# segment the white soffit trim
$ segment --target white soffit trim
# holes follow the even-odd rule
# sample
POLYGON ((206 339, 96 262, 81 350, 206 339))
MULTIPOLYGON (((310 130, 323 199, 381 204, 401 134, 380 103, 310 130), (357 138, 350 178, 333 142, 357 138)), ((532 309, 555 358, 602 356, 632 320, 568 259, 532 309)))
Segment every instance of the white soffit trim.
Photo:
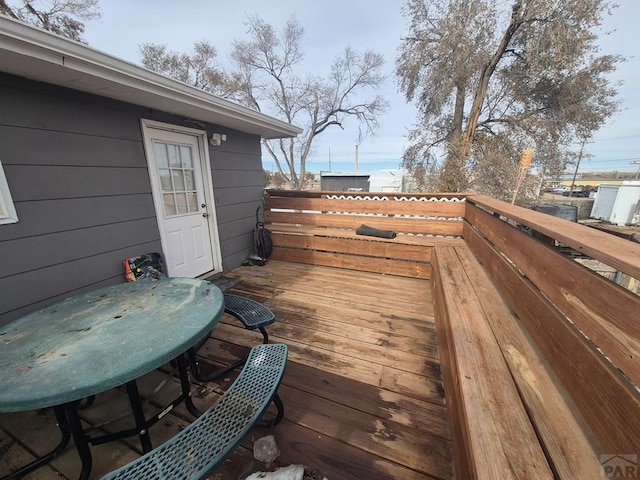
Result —
POLYGON ((0 16, 0 71, 39 81, 90 93, 186 117, 190 119, 212 123, 267 138, 293 137, 302 132, 300 128, 174 80, 60 36, 5 17, 0 16))

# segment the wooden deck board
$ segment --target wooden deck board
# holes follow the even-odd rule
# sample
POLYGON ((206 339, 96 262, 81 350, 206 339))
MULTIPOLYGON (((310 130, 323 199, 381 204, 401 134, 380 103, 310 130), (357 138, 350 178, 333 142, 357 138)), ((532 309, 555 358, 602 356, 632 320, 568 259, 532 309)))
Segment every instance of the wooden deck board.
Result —
MULTIPOLYGON (((422 480, 452 477, 452 463, 449 429, 440 376, 429 281, 332 268, 272 261, 263 267, 241 267, 225 275, 242 280, 232 291, 262 302, 277 314, 276 323, 268 327, 271 341, 288 343, 290 349, 289 362, 281 390, 286 419, 272 431, 257 428, 212 478, 220 479, 243 478, 252 470, 262 467, 251 458, 251 440, 267 433, 274 434, 283 453, 275 464, 303 463, 310 470, 321 472, 331 480, 360 478, 422 480)), ((0 414, 0 448, 4 447, 0 475, 33 453, 44 453, 47 443, 38 436, 58 438, 50 413, 0 414)), ((246 330, 232 317, 225 315, 199 353, 205 366, 226 364, 245 355, 250 346, 261 341, 259 333, 246 330)), ((136 437, 93 448, 95 465, 92 479, 138 456, 139 445, 136 437)), ((95 406, 82 413, 83 419, 90 424, 103 423, 127 398, 122 391, 114 390, 99 396, 95 406)), ((74 449, 70 448, 49 467, 37 471, 31 479, 51 479, 60 471, 60 478, 75 478, 78 466, 74 449)), ((154 444, 176 433, 191 418, 181 406, 150 429, 154 444)), ((195 402, 203 407, 215 400, 232 378, 232 374, 218 384, 207 384, 197 390, 195 402)), ((178 385, 172 380, 154 398, 146 408, 155 408, 172 395, 178 385)), ((163 376, 160 372, 154 372, 140 381, 142 395, 152 392, 163 376)), ((113 429, 119 421, 103 428, 113 429)))

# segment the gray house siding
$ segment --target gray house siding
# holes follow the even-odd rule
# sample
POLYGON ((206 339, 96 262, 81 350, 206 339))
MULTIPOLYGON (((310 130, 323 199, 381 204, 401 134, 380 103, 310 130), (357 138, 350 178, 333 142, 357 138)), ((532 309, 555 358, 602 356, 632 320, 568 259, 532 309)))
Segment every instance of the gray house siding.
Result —
POLYGON ((254 251, 253 231, 255 224, 255 210, 261 203, 264 190, 264 179, 261 161, 261 149, 259 141, 247 141, 247 136, 227 133, 228 140, 217 147, 211 147, 210 151, 216 208, 224 270, 227 271, 237 267, 254 251))
MULTIPOLYGON (((156 220, 140 125, 141 117, 194 128, 183 118, 121 102, 7 75, 0 73, 0 156, 19 218, 19 223, 0 225, 0 324, 6 323, 28 312, 75 293, 124 281, 122 259, 150 251, 161 251, 160 237, 156 220)), ((263 187, 259 137, 207 124, 209 132, 226 133, 228 140, 218 147, 209 147, 224 270, 230 270, 239 265, 252 250, 255 207, 260 203, 263 187)))

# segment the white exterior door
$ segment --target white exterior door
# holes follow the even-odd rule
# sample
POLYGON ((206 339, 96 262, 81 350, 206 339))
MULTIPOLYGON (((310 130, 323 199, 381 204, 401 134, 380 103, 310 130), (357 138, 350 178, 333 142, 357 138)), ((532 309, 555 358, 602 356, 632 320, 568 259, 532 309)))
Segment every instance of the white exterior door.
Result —
POLYGON ((202 172, 210 172, 208 153, 206 147, 206 132, 143 120, 142 127, 155 207, 163 250, 165 267, 169 276, 180 277, 196 277, 209 272, 221 271, 221 260, 213 200, 213 193, 210 178, 202 172))

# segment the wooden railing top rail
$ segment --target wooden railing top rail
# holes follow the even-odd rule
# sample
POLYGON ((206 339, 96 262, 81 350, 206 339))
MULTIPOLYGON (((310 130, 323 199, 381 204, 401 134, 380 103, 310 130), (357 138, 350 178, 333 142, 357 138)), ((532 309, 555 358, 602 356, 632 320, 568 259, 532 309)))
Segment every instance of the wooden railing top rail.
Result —
POLYGON ((271 197, 265 203, 265 207, 284 210, 290 209, 323 212, 342 212, 355 214, 392 216, 401 215, 409 216, 464 217, 465 203, 461 201, 454 202, 444 201, 425 202, 409 201, 380 201, 357 198, 353 199, 338 199, 295 197, 271 197))
POLYGON ((640 245, 604 232, 558 218, 546 214, 510 204, 482 195, 468 195, 467 202, 501 215, 539 232, 560 242, 583 254, 600 261, 636 279, 640 279, 640 245))

